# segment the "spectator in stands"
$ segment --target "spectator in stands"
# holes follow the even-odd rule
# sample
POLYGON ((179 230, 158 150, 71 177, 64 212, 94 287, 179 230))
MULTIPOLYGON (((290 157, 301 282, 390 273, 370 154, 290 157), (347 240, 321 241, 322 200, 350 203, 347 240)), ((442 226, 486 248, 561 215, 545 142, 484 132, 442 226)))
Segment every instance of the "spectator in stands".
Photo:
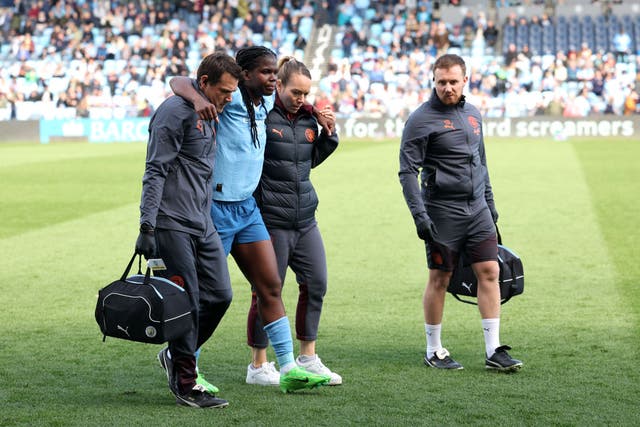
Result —
POLYGON ((544 110, 545 114, 550 116, 554 116, 558 117, 562 115, 565 108, 565 104, 560 89, 554 91, 552 99, 549 101, 544 110))
POLYGON ((631 53, 631 45, 632 41, 631 38, 622 25, 619 26, 618 32, 614 35, 613 40, 614 51, 615 51, 617 62, 627 62, 628 57, 631 53))
POLYGON ((635 114, 639 113, 638 106, 640 103, 640 96, 636 90, 632 88, 630 88, 629 92, 625 99, 624 105, 624 109, 623 114, 626 116, 635 114))
MULTIPOLYGON (((184 20, 178 20, 179 3, 166 1, 129 3, 100 1, 54 2, 31 0, 23 0, 12 9, 6 8, 0 14, 0 40, 5 39, 3 73, 19 77, 15 99, 24 99, 32 92, 31 82, 25 82, 16 71, 22 62, 16 59, 20 41, 31 36, 35 49, 29 55, 29 62, 39 70, 47 69, 46 63, 53 61, 61 68, 54 75, 49 71, 37 76, 44 84, 53 78, 69 81, 75 73, 76 64, 106 63, 102 84, 106 93, 121 92, 126 82, 115 84, 107 79, 110 74, 121 75, 124 68, 133 63, 142 70, 151 62, 155 62, 154 71, 143 73, 142 86, 153 84, 153 90, 157 95, 149 101, 155 106, 168 95, 166 81, 173 73, 189 74, 194 72, 194 63, 198 57, 218 48, 232 53, 247 43, 265 44, 288 54, 294 50, 303 55, 301 34, 296 34, 297 42, 290 35, 284 40, 272 40, 270 31, 266 31, 264 40, 252 39, 249 17, 264 16, 272 27, 280 16, 279 9, 251 2, 250 10, 228 2, 209 2, 203 10, 200 25, 190 28, 185 18, 192 12, 182 12, 184 20), (234 18, 241 29, 245 24, 248 30, 234 31, 234 18), (82 42, 83 35, 95 38, 93 43, 82 42), (180 63, 171 65, 170 56, 177 56, 180 63), (128 35, 142 33, 142 37, 129 40, 128 35), (7 43, 11 44, 10 53, 6 55, 7 43), (190 37, 197 44, 189 45, 190 37)), ((368 23, 384 23, 385 29, 379 37, 369 34, 367 21, 362 21, 362 29, 358 34, 360 42, 353 44, 348 61, 352 64, 359 62, 363 71, 358 81, 366 82, 373 63, 380 57, 385 63, 397 58, 399 52, 408 52, 419 60, 414 67, 428 71, 436 52, 433 36, 438 25, 429 28, 432 20, 437 21, 440 11, 435 2, 418 2, 411 0, 401 4, 396 2, 369 2, 374 12, 368 23), (393 16, 395 4, 406 10, 405 16, 393 16), (416 46, 421 48, 421 57, 414 54, 416 46), (414 21, 418 21, 418 29, 414 31, 414 21)), ((594 47, 583 44, 577 54, 578 60, 570 78, 554 83, 566 92, 577 91, 577 83, 586 82, 605 105, 610 95, 604 88, 604 74, 610 79, 621 76, 623 60, 630 67, 625 82, 640 68, 640 60, 629 61, 637 51, 622 57, 613 50, 594 51, 594 47), (597 70, 602 77, 596 77, 597 70)), ((470 50, 465 49, 481 66, 483 77, 494 76, 496 71, 486 54, 500 54, 495 51, 500 33, 490 35, 496 24, 487 23, 482 31, 486 50, 481 53, 482 41, 478 36, 474 39, 470 50)), ((292 22, 288 31, 295 31, 297 18, 302 21, 304 1, 294 1, 286 18, 292 22)), ((391 72, 384 72, 384 91, 393 96, 398 78, 391 72)), ((550 64, 546 56, 541 60, 542 76, 557 68, 555 64, 550 64)), ((539 21, 543 27, 555 25, 546 14, 541 14, 539 21)), ((532 91, 549 84, 532 76, 532 91)), ((617 114, 623 114, 623 99, 619 97, 614 103, 617 114)), ((51 86, 55 102, 65 88, 59 89, 57 84, 51 86)), ((520 17, 511 13, 506 21, 510 25, 516 25, 520 17)), ((126 108, 128 104, 119 105, 121 97, 113 100, 115 109, 126 108)), ((476 27, 483 28, 480 12, 477 12, 476 27)), ((500 105, 504 100, 492 97, 492 105, 500 105)), ((372 96, 371 88, 363 87, 364 96, 372 96)), ((532 16, 527 26, 537 25, 537 18, 532 16)), ((449 22, 449 29, 462 24, 462 18, 459 23, 449 22)), ((353 11, 359 20, 364 18, 360 11, 353 11)), ((339 2, 324 0, 327 7, 339 2)), ((420 81, 420 76, 412 76, 410 81, 420 81)), ((284 0, 271 4, 285 5, 284 0)), ((572 68, 567 61, 564 68, 572 68)))
POLYGON ((32 38, 31 33, 27 33, 22 35, 17 38, 16 43, 17 47, 15 53, 16 59, 20 61, 25 61, 31 59, 35 52, 35 46, 32 38))
POLYGON ((449 42, 448 47, 453 48, 461 49, 465 42, 465 35, 461 31, 461 27, 458 25, 454 25, 451 32, 448 33, 448 38, 449 42))
POLYGON ((327 93, 322 90, 318 90, 315 95, 314 105, 317 110, 323 110, 327 108, 331 108, 335 112, 336 108, 331 101, 327 93))
POLYGON ((6 93, 1 91, 0 92, 0 110, 3 110, 9 107, 10 105, 10 103, 6 93))
POLYGON ((588 86, 584 85, 580 89, 578 94, 574 100, 575 106, 577 112, 580 117, 588 117, 592 113, 599 113, 598 109, 600 108, 596 100, 593 95, 590 91, 588 86))
POLYGON ((555 62, 554 71, 554 77, 556 81, 556 85, 557 84, 561 85, 568 81, 568 71, 565 65, 563 60, 564 56, 559 54, 558 54, 557 58, 555 62))
POLYGON ((346 26, 342 39, 341 43, 342 47, 343 57, 347 58, 351 57, 351 53, 354 46, 359 42, 359 38, 357 33, 350 21, 346 26))
POLYGON ((90 114, 88 98, 87 96, 83 96, 78 102, 76 105, 76 116, 80 118, 89 118, 90 114))
POLYGON ((148 99, 144 98, 138 105, 137 117, 151 117, 154 111, 153 108, 149 102, 148 99))
POLYGON ((437 50, 436 56, 440 56, 446 52, 450 46, 449 34, 449 30, 444 22, 437 22, 435 25, 435 29, 433 32, 432 37, 434 45, 437 50))
POLYGON ((322 7, 326 7, 328 23, 332 25, 338 23, 338 9, 341 2, 337 0, 327 0, 322 2, 322 7))
POLYGON ((487 23, 486 28, 483 29, 483 33, 487 47, 494 48, 498 40, 499 30, 495 26, 494 20, 488 20, 487 23))
POLYGON ((477 27, 477 25, 474 16, 474 10, 470 7, 465 14, 460 25, 461 28, 463 33, 465 32, 467 28, 470 28, 474 33, 477 27))
POLYGON ((504 56, 504 63, 506 67, 508 67, 512 65, 517 59, 519 53, 517 50, 516 44, 514 43, 510 43, 504 56))
POLYGON ((476 31, 470 27, 466 26, 468 27, 462 27, 464 28, 463 39, 462 48, 463 46, 463 52, 468 55, 471 53, 471 49, 473 45, 476 38, 476 31))
POLYGON ((343 26, 349 24, 352 18, 355 14, 356 10, 352 0, 346 0, 339 3, 338 10, 337 23, 339 26, 343 26))

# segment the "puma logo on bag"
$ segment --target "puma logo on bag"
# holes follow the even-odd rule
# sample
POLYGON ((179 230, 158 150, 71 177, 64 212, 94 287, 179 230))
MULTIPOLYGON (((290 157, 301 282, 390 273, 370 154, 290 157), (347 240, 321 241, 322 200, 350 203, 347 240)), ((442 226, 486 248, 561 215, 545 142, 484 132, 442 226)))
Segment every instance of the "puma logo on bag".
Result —
POLYGON ((128 325, 126 329, 122 327, 119 325, 117 325, 117 329, 123 331, 129 338, 130 336, 130 335, 128 331, 128 325))
POLYGON ((474 284, 470 283, 462 282, 461 285, 470 293, 468 294, 472 294, 471 290, 471 286, 474 284))

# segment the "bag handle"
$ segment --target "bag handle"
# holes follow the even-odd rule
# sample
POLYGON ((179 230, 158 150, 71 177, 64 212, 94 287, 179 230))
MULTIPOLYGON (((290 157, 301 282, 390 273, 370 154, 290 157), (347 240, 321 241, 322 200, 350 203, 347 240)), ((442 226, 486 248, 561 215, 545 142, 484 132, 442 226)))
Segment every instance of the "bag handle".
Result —
MULTIPOLYGON (((125 281, 128 276, 136 256, 138 257, 138 274, 141 275, 142 273, 142 254, 138 254, 134 252, 134 253, 123 273, 120 280, 125 281)), ((151 268, 147 266, 144 279, 143 284, 149 284, 150 282, 151 268)))
POLYGON ((140 271, 141 255, 139 255, 134 252, 133 256, 132 257, 122 275, 120 280, 125 282, 125 280, 129 274, 129 272, 131 268, 136 257, 136 256, 140 256, 139 262, 139 266, 138 268, 140 273, 140 271))

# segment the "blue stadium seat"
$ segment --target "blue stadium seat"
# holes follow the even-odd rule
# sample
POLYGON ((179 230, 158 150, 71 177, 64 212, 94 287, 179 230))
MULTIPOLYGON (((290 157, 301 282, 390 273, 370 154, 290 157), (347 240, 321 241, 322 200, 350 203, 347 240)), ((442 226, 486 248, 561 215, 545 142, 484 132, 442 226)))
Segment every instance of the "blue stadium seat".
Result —
POLYGON ((502 49, 505 54, 510 44, 516 44, 516 32, 515 27, 507 26, 504 29, 503 37, 503 41, 502 45, 503 49, 502 49))
POLYGON ((369 8, 365 11, 365 15, 364 18, 366 21, 370 21, 374 18, 376 14, 376 10, 373 8, 369 8))
POLYGON ((293 32, 288 32, 290 33, 287 33, 283 42, 292 46, 295 41, 296 37, 297 39, 297 34, 293 32))
POLYGON ((236 17, 233 21, 233 28, 236 32, 240 31, 245 21, 243 17, 236 17))
POLYGON ((142 35, 144 37, 149 36, 153 39, 155 39, 157 36, 157 31, 151 26, 147 26, 143 28, 142 35))
POLYGON ((360 16, 356 15, 355 14, 352 18, 351 16, 350 22, 355 30, 358 32, 363 28, 363 20, 360 16))
POLYGON ((380 38, 380 43, 384 46, 390 46, 393 41, 393 34, 390 32, 385 31, 381 33, 380 38))
POLYGON ((595 45, 595 36, 593 32, 583 32, 581 40, 581 43, 586 43, 586 44, 589 48, 593 50, 595 45))
POLYGON ((382 25, 378 23, 375 23, 370 25, 369 30, 369 37, 372 39, 378 39, 383 31, 383 29, 382 25))
POLYGON ((538 56, 543 54, 544 53, 542 41, 542 38, 540 34, 532 34, 530 37, 528 45, 530 50, 533 55, 538 56))
POLYGON ((560 51, 566 52, 568 49, 568 37, 563 33, 557 33, 555 39, 556 49, 560 51))
POLYGON ((521 37, 528 38, 529 34, 529 26, 527 25, 518 25, 516 28, 516 35, 517 37, 521 37))
POLYGON ((264 39, 264 35, 261 33, 253 33, 252 36, 252 42, 256 45, 258 46, 263 45, 264 39))
POLYGON ((568 28, 567 35, 570 42, 574 42, 579 43, 579 42, 581 38, 581 30, 579 25, 575 25, 571 24, 568 28))
POLYGON ((544 41, 543 39, 542 48, 542 53, 546 55, 554 55, 556 52, 555 45, 552 40, 544 41))
POLYGON ((597 33, 595 36, 595 51, 607 51, 608 49, 609 42, 607 37, 606 34, 602 33, 597 33))
POLYGON ((7 58, 10 56, 11 48, 11 44, 7 43, 0 45, 0 57, 3 58, 7 58))
POLYGON ((53 32, 53 27, 45 27, 42 31, 40 38, 47 40, 47 43, 50 39, 51 35, 53 32))
POLYGON ((505 36, 514 37, 515 37, 516 29, 516 27, 510 26, 505 26, 503 31, 505 36))
POLYGON ((190 61, 191 60, 198 62, 202 60, 200 52, 196 49, 190 49, 188 52, 187 57, 190 61))
POLYGON ((628 34, 633 40, 635 35, 634 32, 634 28, 633 24, 631 20, 623 20, 622 27, 627 34, 628 34))
POLYGON ((116 72, 120 71, 116 69, 116 64, 115 60, 111 59, 110 59, 103 61, 103 70, 105 74, 108 74, 112 72, 116 72))
POLYGON ((300 19, 298 29, 298 34, 299 34, 306 40, 310 40, 312 31, 313 29, 313 20, 311 17, 305 16, 300 19))
POLYGON ((192 72, 198 69, 198 68, 200 61, 199 59, 187 58, 185 62, 185 64, 190 71, 192 72))
POLYGON ((133 34, 127 36, 127 44, 130 46, 134 45, 140 38, 140 36, 133 34))

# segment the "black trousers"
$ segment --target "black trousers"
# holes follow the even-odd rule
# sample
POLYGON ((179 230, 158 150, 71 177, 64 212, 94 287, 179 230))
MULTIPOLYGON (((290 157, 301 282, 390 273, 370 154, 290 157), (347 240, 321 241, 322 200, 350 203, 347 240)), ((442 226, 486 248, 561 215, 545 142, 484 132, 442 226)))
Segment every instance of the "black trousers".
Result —
POLYGON ((168 268, 160 274, 184 287, 190 298, 193 316, 193 328, 185 335, 168 343, 178 381, 178 386, 181 393, 186 393, 193 388, 197 376, 195 355, 196 349, 203 345, 211 336, 222 319, 232 300, 232 292, 226 256, 218 234, 215 230, 202 237, 195 236, 185 232, 163 229, 156 229, 155 234, 159 253, 168 268))

